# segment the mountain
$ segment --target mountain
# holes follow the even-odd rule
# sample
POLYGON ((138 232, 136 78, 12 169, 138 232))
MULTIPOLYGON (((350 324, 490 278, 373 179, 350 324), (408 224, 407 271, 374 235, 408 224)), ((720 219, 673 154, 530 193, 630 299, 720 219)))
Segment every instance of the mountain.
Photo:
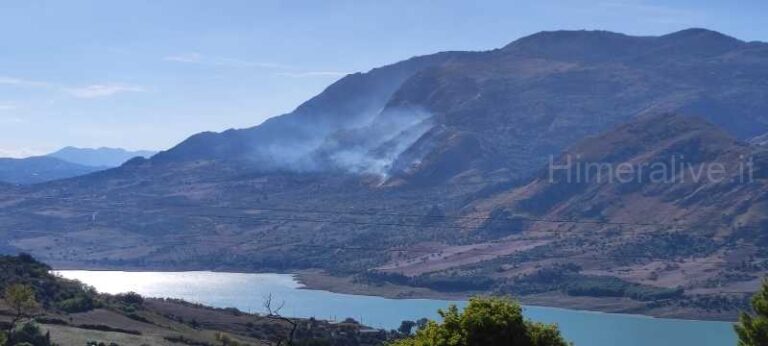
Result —
POLYGON ((104 169, 104 167, 92 167, 73 163, 52 157, 39 156, 21 159, 7 158, 0 158, 0 181, 15 184, 31 184, 78 176, 104 169))
MULTIPOLYGON (((470 281, 478 276, 493 279, 497 290, 515 294, 541 294, 559 292, 573 296, 618 296, 643 301, 673 298, 685 306, 705 307, 700 317, 715 314, 715 304, 702 297, 714 292, 745 293, 758 286, 765 274, 768 237, 764 231, 768 216, 766 197, 768 190, 768 151, 735 139, 716 126, 700 119, 667 114, 640 118, 597 136, 586 139, 569 148, 529 182, 473 201, 463 208, 465 212, 459 222, 469 229, 473 229, 478 240, 474 248, 446 247, 439 250, 446 255, 409 261, 394 260, 382 267, 383 271, 418 277, 424 275, 432 279, 465 277, 470 281)), ((660 315, 669 313, 670 306, 652 304, 660 315)), ((724 295, 724 302, 744 298, 724 295)))
POLYGON ((20 159, 8 158, 0 158, 0 182, 16 184, 33 184, 74 177, 83 175, 122 165, 131 158, 140 157, 151 157, 155 153, 150 151, 128 151, 117 148, 101 148, 95 149, 66 147, 47 155, 20 159))
POLYGON ((236 161, 261 171, 289 170, 294 171, 314 171, 332 168, 332 164, 343 166, 346 160, 342 157, 324 157, 320 152, 329 147, 336 147, 338 142, 358 131, 368 131, 365 144, 359 137, 351 138, 359 148, 359 156, 366 156, 369 149, 391 138, 402 131, 414 126, 426 116, 421 113, 391 113, 391 120, 379 116, 396 90, 409 78, 418 71, 472 54, 461 52, 446 52, 428 56, 418 57, 363 73, 350 74, 330 86, 320 94, 301 105, 294 112, 272 118, 258 126, 246 129, 230 130, 220 133, 205 132, 193 136, 170 150, 158 154, 151 161, 160 164, 201 160, 221 160, 236 161))
POLYGON ((92 148, 78 148, 69 146, 61 149, 45 156, 56 158, 73 163, 86 166, 99 167, 116 167, 135 157, 152 157, 156 152, 143 150, 137 151, 130 151, 120 148, 111 148, 103 147, 94 149, 92 148))
POLYGON ((486 52, 446 53, 416 58, 360 74, 348 75, 291 113, 274 118, 254 128, 196 135, 154 159, 162 163, 197 160, 237 160, 259 171, 322 171, 373 172, 415 181, 440 181, 477 168, 485 172, 504 168, 512 176, 527 176, 542 164, 547 156, 557 153, 585 136, 598 133, 638 115, 676 112, 700 116, 724 128, 739 138, 751 137, 768 131, 766 91, 768 44, 744 42, 719 33, 702 29, 691 29, 657 37, 636 37, 601 31, 567 31, 545 32, 520 39, 500 49, 486 52))
POLYGON ((334 289, 362 283, 361 290, 402 285, 401 297, 427 290, 437 295, 510 292, 536 303, 677 316, 723 318, 735 316, 731 307, 741 304, 767 270, 768 253, 760 230, 764 222, 763 148, 744 141, 768 132, 768 44, 747 42, 705 29, 691 29, 658 37, 637 37, 601 31, 561 31, 537 33, 490 52, 440 52, 344 77, 292 112, 247 129, 200 133, 148 159, 134 158, 122 166, 80 177, 0 192, 0 227, 8 231, 0 238, 7 248, 28 251, 55 265, 127 268, 258 270, 290 271, 312 268, 348 281, 334 289), (588 180, 572 183, 546 179, 549 159, 561 165, 569 152, 590 162, 651 164, 678 152, 695 168, 722 162, 732 178, 741 156, 754 158, 755 180, 747 184, 699 181, 670 184, 646 183, 609 184, 588 180))

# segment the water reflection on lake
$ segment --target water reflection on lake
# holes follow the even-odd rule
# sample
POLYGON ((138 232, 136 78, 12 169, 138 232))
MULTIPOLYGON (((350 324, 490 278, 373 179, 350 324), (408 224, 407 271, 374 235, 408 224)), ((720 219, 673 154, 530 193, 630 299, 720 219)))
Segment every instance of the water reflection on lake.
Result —
MULTIPOLYGON (((79 280, 105 293, 118 293, 132 291, 148 297, 171 297, 218 307, 234 307, 247 312, 263 312, 262 303, 265 296, 271 294, 276 301, 286 301, 282 313, 289 316, 337 320, 351 317, 371 326, 390 329, 397 328, 402 320, 415 320, 422 317, 437 318, 436 311, 453 303, 462 306, 464 302, 427 299, 389 299, 380 297, 340 294, 326 291, 302 289, 300 284, 290 274, 258 274, 203 272, 151 272, 85 271, 57 271, 64 277, 79 280)), ((736 345, 735 336, 730 323, 649 318, 641 316, 601 313, 531 306, 525 306, 525 313, 527 317, 537 321, 558 323, 564 335, 578 346, 677 346, 682 345, 713 346, 736 345)))

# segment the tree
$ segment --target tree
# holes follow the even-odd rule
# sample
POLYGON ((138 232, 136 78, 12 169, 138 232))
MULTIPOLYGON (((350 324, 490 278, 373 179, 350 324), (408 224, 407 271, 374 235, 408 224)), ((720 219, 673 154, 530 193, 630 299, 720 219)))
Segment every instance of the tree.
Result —
POLYGON ((738 346, 757 346, 768 345, 768 279, 764 279, 761 290, 754 295, 751 302, 751 306, 754 314, 749 314, 742 311, 739 322, 734 327, 738 337, 738 346))
POLYGON ((33 322, 27 322, 19 327, 15 330, 11 340, 11 344, 16 346, 23 345, 46 346, 52 345, 49 332, 43 333, 39 326, 33 322))
POLYGON ((463 312, 454 305, 445 310, 438 311, 443 319, 442 323, 430 321, 412 337, 395 342, 394 346, 473 346, 477 345, 490 346, 514 345, 519 346, 565 346, 569 345, 561 336, 557 326, 531 322, 524 319, 520 305, 508 298, 481 298, 477 297, 471 299, 463 312))
POLYGON ((31 287, 20 284, 12 284, 5 289, 4 298, 6 302, 11 308, 14 314, 6 334, 11 339, 13 339, 13 333, 19 322, 26 318, 30 317, 33 310, 37 307, 37 303, 35 299, 35 292, 31 287))
POLYGON ((420 319, 416 321, 417 330, 419 330, 425 328, 428 324, 429 320, 426 318, 420 318, 420 319))
MULTIPOLYGON (((267 313, 267 318, 280 321, 285 322, 291 326, 290 332, 289 332, 287 340, 287 345, 290 346, 294 345, 294 338, 296 330, 298 326, 296 322, 292 319, 281 316, 280 312, 286 303, 284 301, 276 305, 274 303, 271 293, 264 297, 263 305, 267 313)), ((282 340, 280 340, 277 345, 279 346, 282 345, 282 340)))
POLYGON ((221 342, 223 346, 240 346, 241 344, 235 340, 225 333, 217 332, 215 335, 216 340, 221 342))
POLYGON ((416 325, 416 321, 407 320, 405 320, 401 322, 401 324, 398 329, 398 332, 404 335, 409 335, 411 334, 413 329, 416 325))

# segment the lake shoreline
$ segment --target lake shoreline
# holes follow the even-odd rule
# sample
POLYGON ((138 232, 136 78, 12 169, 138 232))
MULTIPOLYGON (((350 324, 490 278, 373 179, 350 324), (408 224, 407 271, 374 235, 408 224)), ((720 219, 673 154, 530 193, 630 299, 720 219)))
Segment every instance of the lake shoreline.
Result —
MULTIPOLYGON (((285 272, 271 270, 261 271, 251 271, 228 268, 186 268, 148 267, 144 268, 134 267, 108 267, 91 265, 56 263, 53 270, 121 271, 130 272, 182 272, 205 271, 225 273, 258 274, 273 273, 294 275, 297 281, 302 285, 301 289, 320 290, 335 293, 398 299, 466 300, 473 296, 488 294, 487 292, 441 292, 421 287, 405 286, 392 284, 372 285, 357 283, 350 277, 343 277, 331 275, 321 270, 310 269, 285 272)), ((524 305, 602 313, 624 314, 654 318, 674 319, 692 321, 735 322, 739 316, 737 312, 714 313, 693 309, 683 309, 678 307, 649 309, 643 303, 626 298, 600 297, 575 297, 557 293, 536 294, 514 297, 524 305)))
MULTIPOLYGON (((236 310, 248 313, 264 313, 264 297, 276 297, 284 309, 284 316, 325 320, 335 323, 352 318, 367 326, 389 330, 397 328, 404 319, 414 321, 422 318, 439 319, 438 311, 454 303, 463 308, 467 301, 456 299, 391 299, 376 295, 364 295, 360 287, 350 286, 357 294, 337 293, 320 287, 321 281, 330 281, 344 285, 345 278, 331 277, 320 271, 304 271, 290 274, 270 273, 215 272, 202 270, 188 271, 118 271, 63 270, 58 272, 62 277, 80 280, 107 294, 116 294, 133 291, 146 297, 166 297, 231 311, 236 314, 236 310), (315 284, 306 286, 313 279, 315 284), (302 276, 304 284, 298 280, 302 276)), ((725 322, 658 318, 636 314, 612 313, 545 306, 551 304, 529 305, 525 298, 523 308, 526 318, 537 322, 557 324, 566 338, 578 345, 613 346, 621 339, 624 346, 644 346, 651 345, 666 346, 687 345, 718 346, 735 343, 736 336, 732 324, 725 322)), ((402 295, 399 298, 416 298, 402 295)), ((392 291, 392 286, 384 289, 392 291)))
MULTIPOLYGON (((556 293, 549 293, 514 297, 524 305, 602 313, 622 314, 655 318, 673 319, 691 321, 735 322, 738 317, 736 313, 723 313, 717 314, 707 313, 694 309, 685 310, 676 307, 672 309, 657 308, 648 310, 643 303, 626 298, 615 298, 577 297, 556 293)), ((487 292, 460 292, 452 293, 435 291, 427 288, 396 285, 390 283, 379 285, 371 285, 356 283, 349 277, 340 277, 330 275, 321 271, 311 270, 293 272, 296 276, 298 281, 307 289, 322 290, 337 293, 372 296, 394 299, 428 299, 451 300, 466 300, 473 296, 482 295, 487 295, 487 292)))

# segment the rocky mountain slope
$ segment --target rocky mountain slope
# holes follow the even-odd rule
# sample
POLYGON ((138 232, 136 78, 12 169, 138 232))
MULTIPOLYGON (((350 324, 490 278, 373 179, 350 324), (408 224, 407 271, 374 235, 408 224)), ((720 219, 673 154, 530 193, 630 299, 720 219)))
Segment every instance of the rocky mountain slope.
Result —
POLYGON ((768 79, 768 44, 745 42, 705 29, 690 29, 658 37, 636 37, 607 32, 583 31, 544 32, 520 39, 499 50, 470 53, 446 53, 416 58, 342 79, 292 113, 271 119, 264 124, 250 129, 196 135, 156 158, 156 162, 175 162, 201 159, 238 160, 250 163, 258 170, 326 171, 336 169, 355 172, 366 171, 431 182, 456 176, 471 169, 491 170, 504 168, 513 176, 525 176, 540 166, 547 155, 555 154, 587 135, 598 133, 638 115, 674 112, 698 115, 724 128, 739 138, 755 136, 768 130, 766 83, 768 79))
POLYGON ((587 139, 568 149, 528 183, 470 202, 457 222, 483 238, 472 246, 450 246, 432 250, 436 256, 398 258, 379 268, 384 272, 401 273, 424 282, 461 278, 477 281, 477 277, 494 278, 487 286, 505 292, 521 294, 552 294, 556 292, 572 296, 629 297, 637 301, 655 300, 649 307, 662 315, 682 306, 719 309, 722 302, 741 299, 758 285, 768 270, 765 233, 768 154, 764 149, 735 139, 712 124, 699 119, 672 115, 641 118, 595 137, 587 139))

